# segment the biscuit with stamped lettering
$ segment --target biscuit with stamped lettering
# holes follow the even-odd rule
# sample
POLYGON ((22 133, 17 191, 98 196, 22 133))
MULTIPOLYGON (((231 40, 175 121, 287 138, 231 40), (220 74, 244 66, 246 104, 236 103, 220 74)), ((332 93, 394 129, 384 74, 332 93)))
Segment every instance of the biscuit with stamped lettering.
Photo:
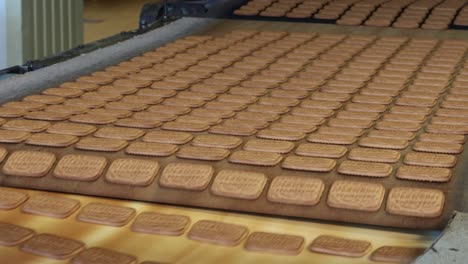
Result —
POLYGON ((438 134, 424 133, 419 136, 419 141, 430 142, 438 142, 455 143, 464 144, 466 140, 464 135, 448 134, 438 134))
POLYGON ((45 111, 50 112, 62 113, 67 114, 73 115, 74 114, 81 114, 86 112, 90 110, 89 109, 85 107, 77 106, 70 106, 61 104, 59 105, 51 105, 46 108, 45 111))
POLYGON ((167 130, 179 131, 194 132, 202 132, 207 130, 211 127, 207 124, 203 123, 187 123, 175 121, 171 122, 168 122, 162 125, 162 129, 167 130))
POLYGON ((467 135, 468 133, 468 125, 460 125, 440 124, 430 124, 426 126, 426 131, 430 133, 437 133, 452 134, 456 134, 467 135))
POLYGON ((187 115, 186 115, 178 117, 176 121, 178 122, 185 123, 196 123, 212 125, 218 124, 222 122, 222 119, 218 117, 202 116, 195 116, 191 114, 187 115))
MULTIPOLYGON (((248 127, 256 129, 261 129, 266 128, 269 124, 270 123, 264 120, 252 120, 232 118, 233 119, 228 119, 223 122, 223 125, 227 126, 236 127, 248 127)), ((284 127, 284 130, 293 130, 289 127, 284 127)), ((281 126, 285 125, 289 125, 287 124, 281 124, 281 126)))
POLYGON ((350 151, 350 152, 348 156, 349 159, 359 161, 381 162, 384 163, 395 163, 399 160, 401 156, 400 152, 393 150, 382 149, 364 148, 355 148, 350 151))
POLYGON ((2 107, 15 108, 16 108, 27 111, 36 111, 44 109, 46 106, 45 104, 37 102, 30 102, 24 101, 20 102, 16 101, 11 101, 13 102, 9 102, 2 105, 2 107))
POLYGON ((55 163, 56 157, 53 153, 37 151, 22 150, 16 151, 11 154, 3 167, 2 172, 5 174, 15 176, 36 177, 40 177, 45 176, 55 163))
POLYGON ((373 123, 372 121, 361 119, 346 119, 336 118, 333 118, 329 119, 328 124, 330 127, 347 128, 358 128, 365 129, 370 127, 373 123))
POLYGON ((166 143, 179 145, 180 144, 184 144, 192 140, 193 136, 189 133, 182 132, 160 131, 152 131, 150 132, 149 132, 144 136, 142 140, 145 142, 149 142, 166 143))
POLYGON ((235 170, 222 170, 218 172, 218 173, 213 182, 211 189, 212 193, 219 196, 242 199, 253 200, 257 199, 261 194, 263 190, 267 180, 265 174, 252 172, 235 170))
POLYGON ((28 199, 28 195, 24 193, 4 188, 0 188, 0 210, 11 210, 19 206, 20 205, 28 199))
POLYGON ((256 136, 260 138, 267 139, 279 140, 294 141, 298 141, 304 138, 305 137, 305 133, 298 131, 285 131, 279 130, 266 129, 259 131, 256 136))
POLYGON ((408 165, 424 166, 429 167, 442 167, 449 168, 454 167, 457 161, 457 157, 453 155, 445 154, 422 153, 418 152, 409 152, 405 157, 403 162, 408 165))
POLYGON ((107 101, 105 102, 116 101, 122 99, 122 95, 121 95, 117 93, 109 93, 97 91, 98 92, 94 91, 95 92, 88 92, 84 93, 81 97, 83 99, 96 100, 107 101))
POLYGON ((25 142, 26 144, 31 145, 45 146, 52 147, 66 147, 71 145, 77 142, 78 140, 77 136, 69 135, 58 134, 42 133, 38 133, 31 135, 25 142))
POLYGON ((205 147, 189 146, 185 146, 178 151, 176 155, 179 158, 192 159, 212 161, 219 161, 225 159, 230 153, 230 151, 225 149, 217 148, 205 147))
POLYGON ((437 142, 429 142, 417 141, 413 146, 413 150, 419 151, 422 152, 443 153, 452 154, 458 154, 462 152, 463 150, 463 145, 457 143, 437 142))
POLYGON ((327 202, 328 206, 335 208, 373 212, 379 210, 383 201, 385 190, 384 185, 359 181, 337 180, 332 185, 329 192, 327 202))
POLYGON ((289 108, 284 106, 285 107, 278 106, 274 106, 255 104, 253 104, 248 107, 247 111, 253 112, 257 112, 264 113, 262 112, 269 113, 280 114, 287 113, 289 110, 289 108))
POLYGON ((92 109, 88 111, 89 114, 96 115, 101 115, 108 116, 116 118, 125 118, 131 116, 133 113, 130 111, 126 110, 112 109, 99 108, 95 109, 92 109))
POLYGON ((422 255, 425 250, 424 248, 409 247, 393 246, 382 246, 373 252, 369 259, 374 261, 385 262, 406 263, 410 263, 414 261, 418 256, 422 255))
POLYGON ((71 180, 86 181, 92 181, 98 178, 102 174, 107 163, 106 157, 101 156, 97 156, 74 154, 69 154, 62 157, 58 163, 53 172, 54 176, 58 178, 71 180))
POLYGON ((210 182, 212 177, 214 173, 214 169, 212 166, 203 164, 177 163, 169 163, 164 169, 160 177, 159 182, 160 185, 167 188, 171 188, 191 190, 200 191, 206 188, 210 182))
POLYGON ((84 250, 85 246, 82 242, 75 240, 50 234, 43 233, 36 235, 24 243, 21 247, 22 251, 41 256, 54 259, 67 259, 78 253, 83 250, 84 250))
POLYGON ((163 99, 162 98, 146 96, 138 95, 125 95, 122 100, 123 102, 136 103, 141 103, 149 105, 154 105, 159 103, 163 101, 163 99))
POLYGON ((27 113, 27 110, 22 109, 13 107, 6 107, 2 106, 1 108, 0 106, 0 117, 12 118, 15 117, 20 117, 27 113))
POLYGON ((325 187, 325 186, 322 180, 316 178, 292 176, 276 176, 271 183, 267 195, 267 199, 271 202, 286 204, 313 206, 319 202, 325 187))
POLYGON ((142 88, 150 86, 152 83, 151 81, 143 80, 139 80, 131 79, 133 80, 125 79, 118 79, 120 80, 116 80, 113 84, 115 86, 127 87, 131 87, 142 88))
POLYGON ((415 135, 415 133, 406 131, 396 131, 378 130, 372 130, 368 133, 368 137, 378 138, 397 139, 410 140, 414 139, 415 135))
MULTIPOLYGON (((270 126, 270 129, 276 130, 291 131, 299 131, 305 133, 310 133, 316 130, 317 128, 318 127, 313 124, 295 124, 285 123, 281 121, 273 124, 270 126)), ((268 123, 265 124, 268 125, 268 123)))
POLYGON ((360 139, 358 144, 362 147, 366 147, 384 149, 395 149, 399 150, 404 149, 409 146, 408 140, 395 138, 382 138, 366 137, 360 139))
POLYGON ((403 165, 398 168, 396 175, 397 178, 409 180, 425 181, 432 182, 445 182, 449 181, 452 175, 451 170, 446 168, 423 167, 419 166, 409 166, 403 165))
POLYGON ((143 142, 133 142, 126 148, 125 152, 128 154, 147 156, 158 156, 160 157, 169 156, 175 153, 178 149, 178 147, 174 145, 170 144, 157 143, 143 142))
POLYGON ((110 124, 116 121, 118 119, 117 118, 110 116, 92 114, 85 113, 87 114, 83 114, 75 115, 69 118, 70 122, 81 123, 99 125, 105 125, 110 124))
POLYGON ((67 113, 56 112, 44 111, 35 111, 33 112, 25 113, 24 118, 29 119, 35 120, 54 121, 61 121, 69 118, 71 114, 67 113))
POLYGON ((52 95, 67 98, 73 98, 78 97, 83 94, 83 91, 82 91, 78 89, 66 88, 62 87, 60 88, 50 88, 46 90, 45 90, 41 93, 47 95, 52 95))
POLYGON ((2 127, 3 129, 19 131, 34 132, 40 132, 45 130, 50 126, 50 122, 32 120, 12 119, 3 124, 2 127))
POLYGON ((188 233, 188 238, 197 241, 226 246, 235 246, 241 243, 245 239, 249 232, 247 228, 243 226, 239 225, 215 221, 207 220, 200 220, 194 224, 188 233))
POLYGON ((246 111, 248 112, 240 112, 236 114, 236 119, 247 120, 261 120, 271 122, 277 120, 279 117, 279 115, 274 113, 266 113, 254 112, 250 112, 246 111))
POLYGON ((430 218, 439 217, 443 212, 445 201, 445 196, 442 191, 435 189, 405 187, 393 187, 389 193, 387 200, 386 211, 391 214, 407 216, 412 216, 424 218, 430 218))
POLYGON ((358 161, 344 160, 338 168, 338 172, 342 174, 358 176, 379 177, 387 177, 391 174, 393 169, 391 165, 387 164, 371 162, 363 161, 358 161))
POLYGON ((231 136, 209 135, 198 135, 200 136, 196 136, 194 140, 192 141, 192 145, 196 146, 205 147, 212 147, 221 148, 232 149, 238 147, 242 142, 241 138, 231 136))
POLYGON ((107 93, 121 95, 126 95, 135 93, 138 89, 137 89, 134 87, 129 87, 115 86, 109 85, 111 86, 101 86, 98 91, 103 93, 107 93))
POLYGON ((74 99, 69 99, 64 102, 65 107, 66 106, 70 106, 81 107, 91 109, 95 108, 99 108, 105 105, 106 105, 106 101, 99 100, 95 100, 79 98, 72 98, 74 99))
POLYGON ((29 198, 29 200, 25 202, 21 209, 25 213, 40 215, 57 218, 65 218, 69 216, 75 212, 80 206, 80 202, 78 200, 57 196, 46 194, 38 194, 29 198))
POLYGON ((91 125, 81 124, 71 123, 61 122, 60 122, 52 124, 47 130, 48 133, 59 134, 71 135, 78 136, 85 136, 93 133, 96 129, 97 128, 91 125))
POLYGON ((89 138, 84 138, 75 144, 75 149, 88 150, 100 151, 109 152, 115 152, 121 150, 127 146, 128 142, 124 140, 116 139, 99 138, 91 137, 87 137, 89 138))
POLYGON ((121 101, 116 101, 114 102, 106 103, 105 108, 110 109, 116 109, 134 111, 141 111, 149 107, 147 106, 149 105, 142 103, 125 102, 121 101))
POLYGON ((7 246, 9 247, 16 246, 31 238, 34 234, 35 232, 31 229, 12 224, 4 222, 0 222, 0 246, 7 246))
POLYGON ((136 159, 131 159, 121 158, 113 161, 109 167, 105 176, 106 181, 113 183, 134 186, 145 186, 149 185, 153 181, 157 174, 161 165, 156 161, 136 159))
POLYGON ((303 156, 317 157, 330 158, 340 158, 344 156, 347 152, 348 151, 347 147, 343 146, 324 144, 307 143, 303 143, 298 146, 295 152, 295 154, 303 156))
POLYGON ((256 151, 244 150, 233 152, 229 159, 230 163, 235 163, 252 165, 267 166, 274 166, 278 164, 282 160, 282 156, 280 154, 276 153, 256 151))
POLYGON ((361 240, 349 239, 340 237, 325 235, 321 235, 314 239, 308 248, 310 251, 320 253, 340 256, 353 257, 357 258, 365 255, 371 248, 371 243, 367 241, 361 240))
POLYGON ((67 88, 76 89, 84 91, 90 91, 98 89, 100 86, 96 84, 87 82, 67 82, 62 84, 61 83, 60 87, 67 88))
POLYGON ((296 170, 310 171, 321 172, 330 172, 337 164, 335 160, 326 158, 320 158, 300 156, 296 156, 292 155, 287 157, 282 164, 282 168, 296 170))
POLYGON ((329 134, 315 133, 313 134, 312 134, 307 137, 307 141, 317 143, 331 144, 344 145, 350 145, 357 141, 357 137, 352 135, 347 135, 329 134))
POLYGON ((298 255, 302 251, 304 242, 304 238, 300 236, 282 234, 261 232, 253 232, 248 238, 244 246, 246 250, 250 251, 254 251, 270 253, 275 254, 294 255, 298 255))
POLYGON ((380 113, 384 112, 386 110, 386 106, 384 105, 375 104, 361 103, 347 103, 345 107, 346 110, 361 112, 365 112, 380 113))
POLYGON ((222 110, 218 109, 217 111, 213 111, 209 109, 201 108, 196 108, 198 109, 194 109, 191 111, 191 115, 196 116, 214 117, 221 118, 227 118, 231 117, 235 115, 234 111, 228 110, 222 110))
POLYGON ((235 126, 222 124, 220 125, 213 126, 209 129, 209 133, 216 134, 228 135, 239 136, 250 136, 256 133, 257 131, 254 127, 250 126, 235 126))
POLYGON ((138 259, 134 256, 125 254, 111 250, 106 249, 97 247, 94 247, 86 249, 74 257, 71 261, 72 264, 95 264, 102 263, 123 264, 136 264, 138 259))
POLYGON ((170 113, 162 113, 160 112, 156 113, 145 111, 141 111, 143 112, 137 112, 132 115, 132 119, 139 120, 143 122, 153 123, 154 122, 171 121, 177 118, 177 115, 170 113))
POLYGON ((101 85, 106 85, 111 83, 114 81, 113 78, 106 77, 100 76, 82 76, 77 79, 77 82, 81 82, 94 84, 101 85))
POLYGON ((115 126, 125 127, 136 128, 143 128, 147 129, 159 127, 161 124, 161 122, 157 120, 148 120, 132 118, 122 118, 124 119, 120 119, 115 122, 114 123, 115 126))
POLYGON ((0 142, 5 143, 19 143, 27 139, 31 134, 28 132, 22 131, 4 130, 0 130, 0 142))
POLYGON ((253 139, 248 141, 247 141, 243 148, 245 150, 254 151, 269 152, 278 153, 282 154, 290 152, 294 147, 294 144, 290 142, 285 141, 273 140, 257 139, 253 139))
POLYGON ((79 221, 90 223, 112 226, 123 226, 130 222, 131 219, 135 216, 136 212, 133 208, 114 205, 92 202, 83 207, 79 213, 76 218, 79 221))
POLYGON ((96 131, 94 134, 95 137, 104 138, 118 139, 129 140, 134 140, 144 135, 145 132, 142 130, 134 128, 112 127, 103 127, 96 131))
POLYGON ((131 227, 132 231, 136 232, 161 235, 178 236, 182 235, 190 224, 190 218, 186 216, 181 215, 165 214, 153 212, 143 212, 137 216, 131 227))

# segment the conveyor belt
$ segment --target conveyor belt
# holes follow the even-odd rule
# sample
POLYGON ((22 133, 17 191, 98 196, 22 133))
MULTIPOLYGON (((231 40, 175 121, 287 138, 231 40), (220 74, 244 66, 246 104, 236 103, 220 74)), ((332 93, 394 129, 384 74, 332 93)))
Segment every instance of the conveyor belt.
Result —
MULTIPOLYGON (((305 263, 340 263, 386 263, 371 261, 371 254, 382 246, 399 246, 407 248, 427 248, 435 237, 430 232, 414 233, 401 230, 387 230, 369 229, 361 226, 348 226, 316 222, 291 220, 213 211, 159 205, 137 202, 131 202, 74 195, 57 194, 8 188, 0 188, 0 192, 7 191, 27 195, 30 200, 14 209, 6 211, 0 209, 0 234, 5 231, 3 224, 7 223, 34 230, 38 234, 49 234, 82 242, 86 248, 101 247, 119 254, 127 254, 139 261, 155 261, 159 263, 235 263, 305 263), (277 254, 249 251, 244 248, 247 235, 237 245, 229 246, 199 241, 190 238, 189 232, 197 222, 206 220, 232 224, 248 228, 248 233, 265 232, 302 237, 304 240, 298 253, 293 255, 277 254), (312 252, 308 248, 312 241, 321 235, 370 242, 370 247, 362 257, 348 257, 312 252), (113 226, 77 221, 77 216, 92 203, 135 209, 135 213, 122 226, 113 226), (186 217, 188 221, 182 230, 172 233, 151 233, 137 232, 132 226, 147 213, 176 217, 186 217), (74 208, 71 215, 64 218, 56 218, 42 215, 44 211, 35 214, 23 213, 24 208, 31 208, 31 202, 45 195, 51 200, 70 199, 79 203, 79 207, 74 208)), ((4 237, 0 237, 0 263, 68 263, 75 254, 60 260, 24 252, 22 245, 2 246, 4 237)), ((151 232, 160 232, 156 224, 151 232)), ((41 210, 47 210, 47 205, 41 210)))
MULTIPOLYGON (((85 77, 66 87, 94 90, 79 95, 85 99, 66 98, 65 105, 104 109, 89 110, 92 115, 80 114, 72 116, 64 114, 63 97, 29 96, 24 103, 7 103, 4 116, 5 142, 10 135, 18 144, 4 144, 5 158, 1 179, 2 185, 132 199, 290 216, 426 229, 443 227, 454 209, 460 208, 465 155, 461 153, 466 126, 449 124, 454 120, 450 116, 464 117, 464 103, 450 94, 464 93, 455 84, 463 82, 463 59, 467 42, 390 38, 377 39, 372 36, 296 34, 241 32, 226 35, 229 41, 205 38, 194 38, 160 50, 164 57, 172 51, 175 59, 167 58, 167 64, 157 66, 162 60, 158 52, 146 54, 146 59, 121 64, 121 68, 108 68, 112 75, 85 77), (260 50, 270 42, 279 44, 270 51, 290 51, 260 67, 273 69, 272 76, 247 77, 253 81, 229 73, 228 65, 237 71, 256 65, 253 61, 241 64, 247 54, 232 58, 232 51, 213 60, 205 59, 237 42, 241 47, 249 38, 260 50), (72 175, 65 173, 77 162, 96 155, 106 157, 109 163, 95 163, 97 174, 72 175), (364 80, 361 75, 334 72, 345 67, 352 71, 357 58, 381 61, 385 65, 377 68, 364 80), (209 75, 199 78, 201 72, 179 72, 197 63, 206 69, 216 65, 227 74, 209 75), (306 60, 290 57, 299 46, 308 44, 318 53, 306 60), (66 131, 60 125, 66 118, 91 130, 83 133, 66 131), (394 74, 395 69, 410 64, 417 71, 406 76, 386 77, 382 72, 394 74), (328 60, 336 70, 329 76, 321 74, 321 79, 306 77, 319 75, 316 69, 328 60), (147 63, 154 69, 136 69, 147 74, 135 76, 131 82, 125 79, 114 80, 147 63), (423 69, 446 62, 448 70, 434 78, 423 69), (178 183, 179 172, 197 172, 194 182, 178 183), (18 113, 27 118, 26 122, 11 119, 12 109, 27 108, 30 113, 18 113), (431 81, 450 85, 459 72, 450 90, 434 90, 431 81), (30 132, 49 131, 18 139, 20 133, 7 133, 12 130, 26 130, 30 132), (376 120, 363 114, 367 107, 384 113, 376 120), (420 56, 402 62, 398 55, 416 50, 420 56), (275 71, 291 69, 298 64, 303 65, 286 77, 277 76, 275 71), (270 111, 271 120, 260 120, 254 117, 257 111, 270 111), (290 184, 311 197, 286 193, 290 184), (176 54, 184 51, 190 45, 203 47, 186 56, 176 54), (139 181, 125 179, 126 173, 138 173, 144 178, 139 181), (458 133, 441 139, 447 144, 430 135, 435 133, 458 133), (400 131, 397 137, 405 137, 393 141, 383 132, 400 131), (437 55, 457 48, 449 61, 437 55), (389 91, 401 91, 405 98, 393 100, 389 91), (324 109, 338 111, 332 115, 311 114, 324 109), (96 152, 101 142, 110 145, 106 152, 96 152), (384 47, 377 57, 365 51, 384 47), (270 78, 284 79, 280 90, 270 78), (202 114, 187 113, 188 107, 199 108, 202 114), (133 93, 143 96, 157 93, 153 100, 128 94, 133 93), (244 189, 230 189, 244 179, 244 189), (240 112, 233 118, 223 115, 227 111, 240 112), (430 98, 422 94, 427 88, 435 94, 430 98), (330 156, 329 152, 339 149, 346 153, 330 156), (447 169, 455 165, 454 159, 458 160, 451 176, 447 174, 447 169), (117 126, 114 130, 103 129, 114 121, 117 126), (63 147, 45 147, 51 140, 63 147), (266 93, 252 94, 253 89, 265 89, 266 93), (441 177, 429 181, 432 173, 440 173, 441 177), (140 155, 142 151, 151 151, 153 157, 140 155), (142 145, 132 141, 144 135, 142 145), (322 146, 336 146, 324 153, 322 146), (442 164, 427 164, 428 159, 438 161, 442 164), (134 161, 137 167, 145 166, 145 170, 135 171, 134 161), (427 166, 423 172, 412 165, 427 166), (141 149, 149 146, 148 142, 154 143, 153 149, 141 149), (230 88, 230 94, 216 95, 230 88), (50 134, 70 134, 59 138, 50 134), (323 61, 314 65, 317 55, 323 61), (356 111, 359 116, 356 122, 352 114, 356 111), (401 172, 403 164, 410 174, 401 172), (229 147, 226 139, 236 141, 229 147), (69 154, 79 154, 85 157, 65 156, 69 154), (390 160, 377 159, 386 154, 390 160), (421 114, 409 117, 413 110, 421 114), (106 85, 115 81, 116 88, 106 85), (283 108, 292 113, 277 112, 283 108), (166 74, 154 77, 165 69, 166 74), (238 83, 245 88, 234 89, 238 83), (385 88, 389 84, 400 88, 385 88), (128 119, 132 111, 139 112, 128 119), (369 86, 359 94, 363 85, 369 86), (399 123, 405 116, 410 119, 399 123), (136 99, 146 103, 134 103, 136 99), (101 128, 92 136, 95 128, 101 128), (207 139, 199 135, 211 135, 207 139), (418 200, 423 196, 430 200, 418 200), (416 192, 421 196, 410 196, 416 192)), ((218 36, 230 31, 229 22, 209 33, 218 36)), ((288 27, 292 25, 256 24, 259 29, 288 27)), ((266 62, 260 54, 248 55, 259 64, 266 62)), ((249 45, 249 54, 257 50, 249 45)))

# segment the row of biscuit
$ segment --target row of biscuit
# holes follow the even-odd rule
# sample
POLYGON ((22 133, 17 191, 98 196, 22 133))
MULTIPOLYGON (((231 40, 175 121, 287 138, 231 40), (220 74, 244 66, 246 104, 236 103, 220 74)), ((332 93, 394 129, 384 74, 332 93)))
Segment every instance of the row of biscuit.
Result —
MULTIPOLYGON (((167 214, 154 211, 146 211, 138 214, 134 208, 97 202, 88 203, 80 210, 81 204, 80 200, 61 196, 41 193, 30 196, 22 192, 9 189, 0 189, 0 197, 5 198, 0 201, 0 210, 13 210, 21 205, 21 212, 29 214, 62 219, 66 219, 79 210, 76 216, 76 221, 92 224, 119 227, 129 226, 131 232, 165 236, 181 236, 187 233, 187 238, 199 242, 230 247, 238 246, 245 241, 244 248, 249 251, 286 255, 297 255, 301 253, 306 240, 302 236, 256 231, 251 232, 248 228, 242 225, 210 220, 200 220, 193 224, 187 215, 167 214)), ((137 257, 112 250, 96 247, 86 248, 85 244, 79 241, 58 235, 43 233, 37 234, 34 230, 6 222, 0 222, 0 246, 19 246, 22 251, 44 257, 59 260, 71 259, 71 263, 94 263, 98 260, 107 259, 112 260, 116 263, 136 263, 137 257)), ((326 235, 318 235, 310 244, 308 248, 311 252, 316 253, 355 258, 363 257, 371 251, 372 245, 369 241, 326 235)), ((370 259, 374 261, 406 262, 413 259, 422 253, 424 249, 420 248, 389 246, 384 246, 377 249, 371 254, 370 259)), ((147 264, 152 262, 141 262, 147 264)))

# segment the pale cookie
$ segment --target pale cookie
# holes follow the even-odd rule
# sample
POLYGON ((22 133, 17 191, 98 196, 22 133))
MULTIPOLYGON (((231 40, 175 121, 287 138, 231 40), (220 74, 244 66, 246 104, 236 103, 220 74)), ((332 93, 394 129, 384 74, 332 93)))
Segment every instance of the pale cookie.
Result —
POLYGON ((335 160, 331 159, 323 158, 308 157, 300 156, 289 156, 283 161, 282 167, 286 169, 299 170, 307 171, 322 172, 330 172, 337 164, 335 160))
POLYGON ((130 228, 133 232, 137 232, 151 234, 165 235, 174 236, 178 236, 182 235, 190 224, 190 218, 186 216, 180 215, 163 214, 154 212, 145 212, 138 215, 130 228))
POLYGON ((27 200, 28 199, 28 195, 24 193, 4 188, 0 188, 0 210, 11 210, 17 207, 27 200))
POLYGON ((188 238, 194 240, 202 242, 227 246, 235 246, 241 243, 245 239, 248 234, 248 230, 246 227, 238 225, 214 221, 208 220, 201 220, 194 224, 188 233, 188 238))
POLYGON ((304 238, 300 236, 280 234, 273 233, 259 232, 253 232, 248 238, 244 246, 246 250, 252 251, 265 252, 275 254, 294 255, 298 255, 302 250, 304 242, 304 238))
POLYGON ((313 206, 319 202, 325 187, 325 186, 322 180, 314 178, 293 176, 276 176, 271 183, 267 195, 267 199, 271 202, 286 204, 300 205, 313 206))
POLYGON ((30 239, 21 246, 21 250, 29 253, 49 258, 56 259, 67 259, 78 253, 83 250, 84 250, 85 246, 82 242, 50 234, 39 234, 30 239))
POLYGON ((211 189, 212 193, 216 195, 221 196, 241 199, 254 200, 260 196, 267 181, 267 179, 265 175, 261 173, 257 173, 244 171, 234 170, 222 170, 218 172, 218 173, 213 182, 211 189))
POLYGON ((160 175, 159 183, 162 187, 200 191, 206 188, 210 182, 212 177, 214 173, 214 168, 209 165, 200 164, 180 163, 169 163, 164 169, 161 176, 160 175))
POLYGON ((133 142, 126 148, 125 152, 128 154, 147 156, 157 156, 162 157, 169 156, 175 153, 178 149, 178 147, 174 145, 170 144, 155 143, 143 142, 133 142))
POLYGON ((3 167, 2 172, 5 174, 15 176, 36 177, 40 177, 45 176, 52 167, 55 162, 56 158, 53 153, 36 151, 29 151, 26 150, 22 151, 16 151, 11 154, 3 167))
POLYGON ((146 186, 150 184, 154 179, 159 170, 160 166, 158 162, 156 161, 133 159, 115 159, 109 167, 107 172, 105 178, 108 182, 133 186, 146 186))
POLYGON ((69 154, 62 157, 55 168, 53 173, 55 177, 63 179, 71 180, 84 181, 92 181, 98 178, 103 172, 107 163, 106 157, 100 156, 83 155, 75 154, 69 154))
POLYGON ((0 246, 7 246, 9 247, 16 246, 31 238, 34 234, 34 231, 31 229, 4 222, 0 222, 0 246))
POLYGON ((371 183, 355 181, 337 180, 332 185, 328 195, 327 204, 331 207, 345 209, 374 212, 380 209, 385 193, 385 188, 380 184, 371 183))
POLYGON ((309 245, 308 249, 313 252, 340 256, 351 257, 355 257, 355 258, 364 256, 371 248, 371 243, 367 241, 361 240, 348 239, 344 238, 326 235, 321 235, 312 241, 314 242, 309 245))
POLYGON ((390 192, 387 199, 387 204, 386 211, 391 214, 419 217, 424 218, 430 218, 439 217, 443 212, 445 201, 445 196, 442 191, 435 189, 400 187, 395 187, 390 192))
POLYGON ((75 212, 80 206, 80 202, 78 200, 57 196, 45 194, 38 194, 31 197, 21 208, 22 212, 27 213, 57 218, 65 218, 69 216, 75 212))
POLYGON ((71 262, 73 264, 95 264, 102 263, 123 264, 137 264, 137 258, 133 256, 102 248, 93 247, 87 249, 83 251, 72 259, 71 262))
POLYGON ((104 225, 115 226, 123 226, 130 222, 131 219, 135 216, 136 212, 134 208, 112 205, 92 202, 82 208, 82 209, 77 216, 77 220, 85 222, 104 225))
POLYGON ((66 147, 71 145, 77 142, 78 140, 77 136, 69 135, 58 134, 42 133, 38 133, 31 135, 25 142, 26 144, 31 145, 45 146, 52 147, 66 147))

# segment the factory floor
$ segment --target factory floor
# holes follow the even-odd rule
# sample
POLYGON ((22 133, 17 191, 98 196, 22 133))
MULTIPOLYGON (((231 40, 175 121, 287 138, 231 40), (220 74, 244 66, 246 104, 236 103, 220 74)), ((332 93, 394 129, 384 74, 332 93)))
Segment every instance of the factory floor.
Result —
POLYGON ((140 11, 145 2, 152 2, 148 0, 84 0, 84 43, 92 42, 118 33, 124 31, 126 31, 138 28, 138 24, 140 11))

